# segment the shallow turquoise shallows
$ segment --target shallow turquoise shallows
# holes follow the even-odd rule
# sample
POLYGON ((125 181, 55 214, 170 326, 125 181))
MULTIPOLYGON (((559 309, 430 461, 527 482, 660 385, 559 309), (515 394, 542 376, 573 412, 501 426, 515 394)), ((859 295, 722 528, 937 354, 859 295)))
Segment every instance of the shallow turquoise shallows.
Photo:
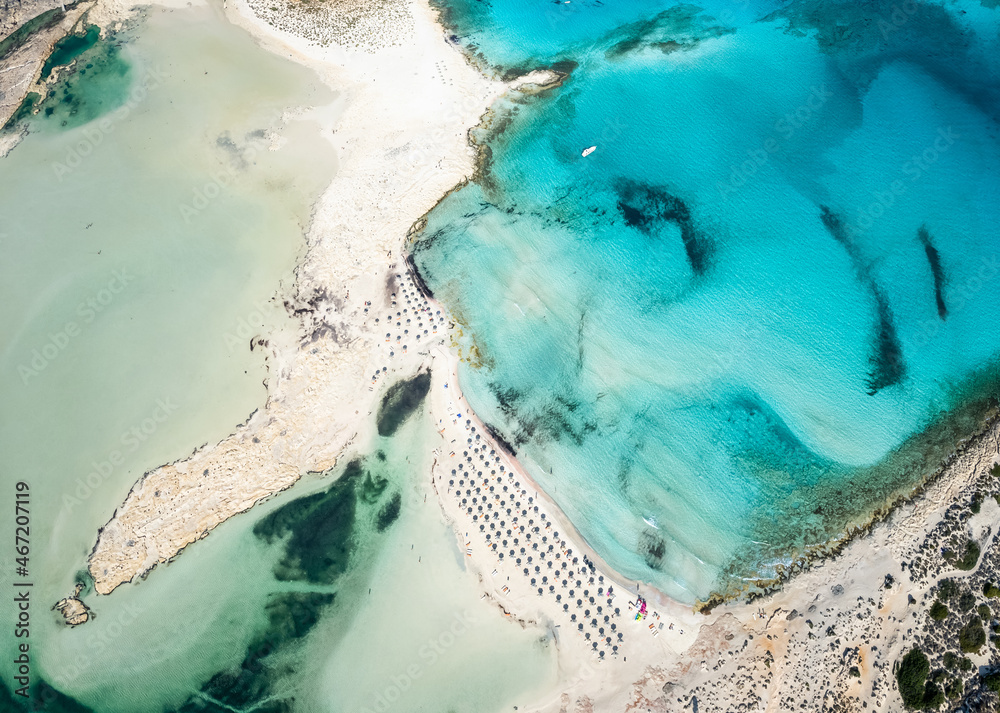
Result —
POLYGON ((502 115, 512 117, 482 132, 491 152, 481 179, 452 194, 435 209, 414 248, 421 273, 463 325, 463 385, 474 408, 513 442, 524 462, 602 557, 618 569, 686 602, 740 589, 748 579, 771 577, 792 558, 831 540, 922 479, 983 412, 976 405, 993 392, 1000 318, 1000 69, 997 34, 1000 12, 973 3, 949 9, 916 3, 901 17, 892 6, 795 2, 777 14, 769 4, 742 3, 730 9, 646 4, 451 2, 447 15, 456 35, 496 70, 576 62, 563 86, 528 99, 510 99, 502 115))

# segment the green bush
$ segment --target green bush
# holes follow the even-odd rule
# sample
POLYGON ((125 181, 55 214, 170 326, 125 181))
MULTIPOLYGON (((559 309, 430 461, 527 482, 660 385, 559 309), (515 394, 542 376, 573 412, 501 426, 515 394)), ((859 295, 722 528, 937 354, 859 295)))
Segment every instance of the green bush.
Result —
POLYGON ((925 684, 929 670, 929 662, 925 654, 919 648, 915 647, 902 659, 896 674, 900 694, 905 705, 912 708, 919 708, 923 704, 925 689, 925 684))
POLYGON ((996 463, 991 467, 990 472, 993 477, 1000 477, 1000 463, 996 463))
POLYGON ((993 598, 1000 596, 1000 587, 997 587, 995 583, 991 582, 986 582, 983 586, 983 593, 986 597, 993 598))
POLYGON ((970 611, 976 605, 976 596, 970 591, 966 590, 960 595, 957 606, 958 610, 963 613, 970 611))
POLYGON ((986 641, 986 634, 981 619, 977 616, 973 616, 970 620, 961 630, 959 634, 959 642, 961 650, 965 653, 977 653, 986 641))
POLYGON ((935 601, 929 609, 929 613, 932 619, 936 621, 941 621, 948 617, 949 611, 946 605, 945 605, 940 601, 935 601))
POLYGON ((965 571, 972 570, 977 564, 980 554, 980 548, 978 544, 972 541, 967 541, 964 553, 961 559, 955 563, 956 568, 965 571))
POLYGON ((992 610, 988 605, 984 604, 980 604, 977 609, 977 613, 983 620, 987 621, 992 618, 992 610))
POLYGON ((944 693, 941 688, 937 685, 928 681, 924 691, 922 706, 925 709, 937 709, 944 703, 945 699, 944 693))
POLYGON ((937 595, 939 599, 946 602, 956 595, 958 592, 958 586, 954 580, 945 578, 938 583, 937 595))
POLYGON ((953 679, 945 686, 945 693, 948 698, 953 700, 957 699, 961 696, 963 689, 962 682, 958 679, 953 679))
POLYGON ((959 661, 958 655, 951 651, 947 651, 943 657, 943 662, 945 666, 948 670, 953 670, 958 665, 959 661))
POLYGON ((972 660, 966 657, 963 657, 960 662, 960 670, 967 672, 972 670, 973 666, 972 660))
POLYGON ((987 688, 997 693, 1000 693, 1000 670, 995 670, 983 677, 983 681, 987 688))

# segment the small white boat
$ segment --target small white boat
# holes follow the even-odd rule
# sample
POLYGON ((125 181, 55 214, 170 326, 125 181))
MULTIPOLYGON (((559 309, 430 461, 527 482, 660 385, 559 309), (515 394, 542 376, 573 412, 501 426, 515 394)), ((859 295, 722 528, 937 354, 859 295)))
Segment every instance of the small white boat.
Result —
POLYGON ((587 148, 583 150, 581 156, 586 157, 593 153, 597 148, 597 146, 596 145, 587 148))

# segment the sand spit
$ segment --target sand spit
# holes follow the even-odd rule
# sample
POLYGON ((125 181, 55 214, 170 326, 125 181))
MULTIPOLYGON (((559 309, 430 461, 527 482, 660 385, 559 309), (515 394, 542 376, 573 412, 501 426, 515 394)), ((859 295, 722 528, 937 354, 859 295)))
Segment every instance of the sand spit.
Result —
POLYGON ((406 325, 390 330, 398 345, 390 357, 381 348, 390 329, 365 320, 366 313, 395 309, 396 265, 403 266, 400 247, 413 220, 430 209, 441 195, 472 173, 474 154, 467 142, 467 132, 506 86, 483 78, 445 40, 427 5, 403 2, 386 8, 392 19, 404 7, 413 25, 393 46, 362 49, 320 46, 264 24, 245 3, 227 8, 232 20, 248 28, 270 49, 311 66, 347 100, 340 123, 323 129, 339 152, 340 171, 316 207, 304 261, 298 266, 294 294, 274 298, 275 309, 287 312, 287 328, 252 340, 253 347, 266 350, 269 371, 267 404, 220 443, 200 448, 191 456, 146 473, 100 533, 88 564, 98 593, 105 594, 167 560, 229 518, 293 484, 304 472, 330 469, 350 443, 365 443, 373 434, 372 412, 380 394, 371 383, 374 373, 413 373, 422 359, 422 344, 408 335, 406 325))
MULTIPOLYGON (((783 590, 748 604, 726 603, 705 616, 620 577, 602 563, 512 456, 471 413, 460 392, 449 315, 410 278, 402 249, 414 221, 474 172, 476 155, 467 138, 493 101, 512 86, 484 79, 449 43, 424 0, 367 5, 353 26, 333 28, 287 4, 258 17, 255 0, 237 0, 226 7, 231 20, 249 29, 265 47, 312 67, 347 100, 343 115, 324 131, 340 154, 340 171, 316 207, 306 255, 297 269, 293 293, 274 297, 273 308, 286 314, 286 327, 247 340, 268 356, 268 402, 224 440, 145 474, 100 533, 88 564, 97 593, 105 594, 163 564, 228 518, 293 484, 304 472, 326 470, 374 438, 374 412, 386 387, 427 367, 433 374, 428 406, 439 433, 430 475, 445 520, 451 524, 467 566, 499 613, 516 625, 546 629, 558 644, 559 684, 527 709, 542 712, 623 711, 900 710, 892 666, 911 645, 950 634, 927 631, 926 601, 941 576, 955 571, 939 551, 954 540, 974 539, 985 552, 977 567, 960 575, 976 585, 997 574, 996 534, 1000 528, 1000 506, 986 499, 973 515, 967 504, 975 491, 1000 494, 989 467, 997 460, 1000 424, 969 444, 925 491, 829 559, 796 576, 783 590), (637 586, 647 598, 645 616, 636 597, 637 586), (392 25, 400 32, 379 34, 376 28, 392 25), (367 28, 349 43, 352 27, 367 28)), ((549 74, 521 81, 525 93, 555 81, 549 74)), ((990 644, 974 663, 999 663, 990 644)), ((972 672, 965 674, 973 695, 979 695, 972 672)))

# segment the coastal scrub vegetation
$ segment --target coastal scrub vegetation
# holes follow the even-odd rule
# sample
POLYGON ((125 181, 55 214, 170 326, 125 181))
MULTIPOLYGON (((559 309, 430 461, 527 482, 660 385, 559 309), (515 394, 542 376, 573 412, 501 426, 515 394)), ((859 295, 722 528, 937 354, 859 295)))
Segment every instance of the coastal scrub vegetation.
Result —
POLYGON ((922 705, 926 709, 938 709, 945 700, 945 696, 944 692, 940 686, 932 682, 928 681, 925 688, 922 705))
POLYGON ((959 598, 957 607, 959 611, 964 613, 970 611, 976 604, 976 597, 970 590, 964 590, 959 598))
POLYGON ((994 583, 990 581, 984 583, 983 588, 983 594, 989 598, 993 598, 1000 597, 1000 588, 994 583))
POLYGON ((962 556, 959 558, 954 552, 950 551, 945 552, 944 556, 947 561, 958 569, 964 571, 969 571, 973 569, 978 562, 981 551, 979 545, 975 542, 969 539, 966 543, 962 556))
POLYGON ((910 708, 919 708, 923 707, 925 687, 930 668, 928 658, 918 647, 914 647, 901 661, 896 675, 900 693, 904 704, 910 708))
POLYGON ((939 599, 946 602, 955 596, 958 592, 958 586, 954 580, 945 578, 938 583, 937 595, 939 599))
POLYGON ((941 621, 948 617, 949 611, 946 605, 945 605, 940 601, 935 601, 930 608, 929 612, 932 619, 936 621, 941 621))
POLYGON ((982 624, 982 620, 977 616, 973 616, 970 620, 959 632, 959 642, 962 652, 967 653, 977 653, 986 642, 986 634, 982 624))
POLYGON ((965 551, 962 557, 956 564, 959 569, 965 571, 972 570, 976 565, 980 556, 980 548, 978 544, 972 541, 967 541, 965 551))

